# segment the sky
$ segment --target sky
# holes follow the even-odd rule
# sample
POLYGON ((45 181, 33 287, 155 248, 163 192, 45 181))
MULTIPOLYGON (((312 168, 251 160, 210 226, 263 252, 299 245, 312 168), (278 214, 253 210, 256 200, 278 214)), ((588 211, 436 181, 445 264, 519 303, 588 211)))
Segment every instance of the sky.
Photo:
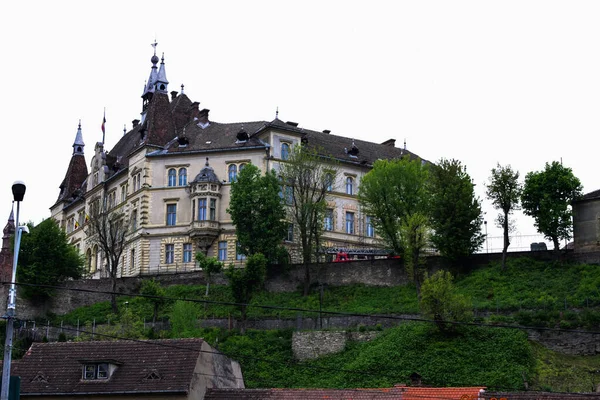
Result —
MULTIPOLYGON (((55 202, 70 159, 80 119, 88 164, 96 142, 102 141, 101 122, 106 108, 106 148, 110 149, 140 115, 142 90, 151 68, 152 42, 157 41, 159 57, 164 51, 169 90, 179 90, 184 83, 187 96, 210 110, 210 120, 221 122, 272 120, 278 107, 280 120, 298 122, 301 127, 379 143, 391 138, 426 160, 459 159, 467 168, 483 206, 489 237, 502 235, 493 222, 497 213, 485 196, 485 186, 495 165, 510 165, 524 177, 528 172, 542 170, 546 162, 561 161, 581 180, 586 193, 600 188, 600 180, 594 166, 598 150, 600 125, 600 2, 590 1, 288 1, 95 1, 8 2, 2 6, 0 69, 4 91, 1 97, 0 220, 10 215, 13 181, 24 181, 28 188, 21 206, 21 221, 39 222, 50 216, 49 207, 55 202)), ((523 235, 525 242, 538 241, 532 218, 516 213, 516 234, 523 235)), ((490 248, 502 246, 492 240, 490 248)))

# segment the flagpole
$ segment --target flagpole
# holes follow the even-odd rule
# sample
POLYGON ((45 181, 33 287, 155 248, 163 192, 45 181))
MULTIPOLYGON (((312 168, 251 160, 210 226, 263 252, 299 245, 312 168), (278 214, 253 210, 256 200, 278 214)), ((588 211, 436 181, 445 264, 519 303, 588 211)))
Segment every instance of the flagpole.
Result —
POLYGON ((103 146, 105 142, 105 124, 106 120, 105 115, 105 106, 104 109, 103 120, 101 128, 103 133, 102 142, 103 146))

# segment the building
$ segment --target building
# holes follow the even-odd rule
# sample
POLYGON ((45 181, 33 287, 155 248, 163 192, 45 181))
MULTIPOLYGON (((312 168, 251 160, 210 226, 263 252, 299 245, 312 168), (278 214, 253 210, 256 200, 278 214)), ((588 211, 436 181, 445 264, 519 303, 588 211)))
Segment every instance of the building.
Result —
POLYGON ((14 214, 12 209, 6 225, 3 230, 2 247, 0 250, 0 279, 4 282, 10 282, 12 279, 12 270, 14 253, 13 250, 13 243, 11 243, 11 239, 15 232, 15 227, 14 214))
MULTIPOLYGON (((379 144, 334 135, 329 131, 317 131, 300 128, 297 123, 279 120, 230 123, 211 122, 208 109, 200 109, 198 102, 191 101, 184 92, 169 91, 164 60, 157 57, 155 48, 150 76, 143 92, 141 119, 133 121, 133 126, 109 152, 101 141, 95 144, 89 168, 84 155, 85 146, 80 123, 73 145, 73 153, 57 200, 51 208, 51 215, 65 230, 70 240, 85 255, 88 272, 94 277, 106 276, 102 252, 86 239, 86 224, 93 211, 105 206, 126 215, 130 223, 126 247, 119 263, 118 276, 134 276, 190 270, 195 268, 194 253, 200 249, 226 263, 243 262, 244 256, 237 251, 235 229, 227 212, 231 183, 246 164, 252 163, 264 171, 275 169, 288 157, 293 146, 303 143, 321 149, 325 156, 340 164, 340 172, 332 183, 327 212, 323 222, 325 229, 322 244, 332 253, 338 248, 350 249, 355 254, 368 254, 379 247, 370 217, 362 212, 356 197, 361 180, 378 158, 417 157, 403 148, 396 147, 394 138, 379 144)), ((294 239, 294 227, 290 226, 289 235, 284 239, 294 260, 298 260, 298 246, 294 239)))
POLYGON ((133 341, 104 341, 33 343, 23 358, 13 363, 11 375, 21 377, 21 398, 56 399, 78 398, 110 399, 133 398, 156 399, 185 399, 202 400, 208 388, 245 388, 239 364, 214 349, 200 338, 184 339, 133 341))
POLYGON ((586 194, 572 203, 573 213, 573 231, 574 251, 581 252, 600 251, 600 189, 586 194))

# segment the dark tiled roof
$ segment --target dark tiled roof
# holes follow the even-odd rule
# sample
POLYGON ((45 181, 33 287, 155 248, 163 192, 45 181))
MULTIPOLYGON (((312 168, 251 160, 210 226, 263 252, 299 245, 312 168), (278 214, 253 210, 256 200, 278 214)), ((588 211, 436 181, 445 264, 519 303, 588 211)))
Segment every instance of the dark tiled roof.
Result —
POLYGON ((174 339, 176 340, 115 341, 34 343, 23 358, 14 365, 12 374, 21 376, 21 394, 44 393, 122 393, 127 392, 148 393, 160 391, 175 392, 187 392, 190 384, 203 341, 202 339, 174 339), (82 381, 83 360, 90 363, 113 360, 120 365, 108 380, 82 381), (161 379, 146 379, 153 372, 161 379))
POLYGON ((60 193, 57 202, 71 199, 77 190, 81 188, 83 182, 87 179, 88 173, 85 157, 81 154, 74 154, 71 159, 64 179, 60 186, 60 193))
POLYGON ((306 400, 399 400, 403 399, 402 394, 404 388, 386 388, 382 389, 208 389, 204 400, 306 400))
POLYGON ((229 151, 237 149, 241 150, 248 148, 265 147, 265 143, 255 137, 251 137, 246 141, 241 142, 237 140, 237 135, 242 128, 251 135, 266 125, 265 121, 251 122, 229 123, 219 123, 211 121, 207 127, 201 129, 196 120, 185 126, 185 136, 188 140, 187 146, 183 147, 176 141, 170 144, 164 153, 170 154, 179 153, 205 151, 227 150, 229 151))
POLYGON ((600 188, 599 190, 593 191, 585 194, 575 201, 575 202, 580 201, 590 200, 600 198, 600 188))

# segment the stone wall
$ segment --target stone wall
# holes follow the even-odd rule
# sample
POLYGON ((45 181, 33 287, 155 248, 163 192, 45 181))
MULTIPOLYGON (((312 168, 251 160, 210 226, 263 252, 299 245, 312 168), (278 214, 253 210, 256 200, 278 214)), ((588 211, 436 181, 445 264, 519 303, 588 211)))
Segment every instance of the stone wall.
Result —
POLYGON ((381 332, 356 332, 334 331, 313 331, 311 332, 294 332, 292 339, 292 348, 295 358, 301 361, 318 358, 324 355, 337 353, 344 350, 348 341, 360 341, 362 342, 374 340, 381 332))

